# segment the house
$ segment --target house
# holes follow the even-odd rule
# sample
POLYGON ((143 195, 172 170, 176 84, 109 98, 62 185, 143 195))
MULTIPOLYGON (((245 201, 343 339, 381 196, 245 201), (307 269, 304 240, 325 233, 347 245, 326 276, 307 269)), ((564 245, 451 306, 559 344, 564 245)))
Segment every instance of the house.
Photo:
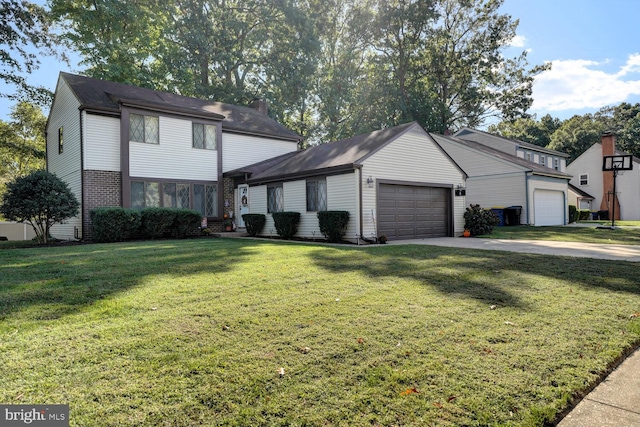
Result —
POLYGON ((577 206, 575 207, 579 210, 599 211, 594 208, 594 202, 595 198, 585 191, 578 187, 570 183, 569 184, 569 205, 577 206))
POLYGON ((613 203, 617 201, 615 209, 615 219, 630 220, 640 220, 640 159, 631 156, 631 170, 619 171, 616 180, 616 188, 617 198, 613 197, 613 188, 614 180, 612 171, 603 171, 603 156, 629 155, 615 148, 615 134, 608 133, 603 135, 600 142, 594 144, 581 155, 567 166, 568 172, 573 175, 570 184, 594 198, 589 209, 596 211, 608 211, 609 215, 613 216, 613 203))
POLYGON ((46 129, 47 151, 47 169, 65 181, 81 203, 80 215, 52 228, 51 236, 62 239, 91 239, 90 211, 96 207, 115 206, 139 208, 152 206, 183 207, 199 210, 214 226, 220 226, 224 213, 235 211, 233 180, 224 180, 224 172, 297 150, 300 136, 268 117, 264 103, 256 102, 258 109, 203 100, 65 73, 60 73, 46 129))
POLYGON ((320 145, 224 173, 225 177, 234 178, 242 201, 238 206, 245 206, 247 212, 264 214, 268 217, 262 235, 276 235, 271 213, 281 211, 294 211, 302 213, 297 236, 312 238, 321 236, 318 224, 317 210, 345 210, 351 212, 345 238, 354 242, 361 238, 371 239, 384 234, 389 240, 451 236, 463 231, 464 224, 465 196, 456 195, 455 189, 464 186, 466 175, 418 123, 413 122, 335 142, 320 145))
POLYGON ((564 153, 549 149, 522 141, 507 138, 474 129, 464 128, 453 134, 458 138, 475 142, 515 156, 551 169, 566 173, 566 165, 569 155, 564 153))
MULTIPOLYGON (((568 182, 571 177, 566 173, 544 166, 538 162, 529 161, 512 150, 502 150, 471 140, 432 134, 433 138, 468 175, 466 182, 466 198, 468 204, 478 204, 483 207, 500 207, 521 206, 520 223, 539 226, 552 225, 563 225, 568 223, 568 182)), ((489 135, 479 131, 477 135, 489 135)))

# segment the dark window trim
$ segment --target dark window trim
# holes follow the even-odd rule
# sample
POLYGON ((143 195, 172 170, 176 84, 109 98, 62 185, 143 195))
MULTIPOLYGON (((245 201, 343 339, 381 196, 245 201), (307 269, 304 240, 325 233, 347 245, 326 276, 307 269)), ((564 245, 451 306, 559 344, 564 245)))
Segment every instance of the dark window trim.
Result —
POLYGON ((280 212, 284 211, 284 187, 282 182, 278 182, 280 183, 272 183, 267 185, 267 213, 273 213, 280 212), (282 211, 273 211, 270 209, 269 194, 269 189, 273 189, 271 188, 281 188, 282 190, 282 211))
POLYGON ((130 122, 129 125, 129 141, 131 142, 148 144, 155 145, 160 145, 160 124, 159 115, 147 114, 141 114, 137 112, 131 112, 129 116, 129 120, 131 120, 131 115, 139 116, 143 117, 143 141, 135 141, 131 139, 131 133, 130 122), (146 121, 147 117, 152 118, 156 118, 158 122, 157 137, 157 142, 148 142, 146 136, 146 121))
POLYGON ((63 139, 64 135, 63 136, 64 131, 63 130, 63 126, 59 126, 61 127, 58 130, 58 150, 59 154, 62 154, 64 149, 63 143, 63 139))
MULTIPOLYGON (((316 212, 328 209, 326 205, 327 203, 327 182, 326 177, 322 176, 322 177, 309 178, 305 180, 305 190, 306 212, 316 212), (324 209, 319 209, 313 210, 309 209, 309 201, 307 192, 308 192, 308 182, 324 182, 325 196, 325 204, 324 209)), ((317 207, 319 205, 318 200, 318 191, 317 193, 318 186, 316 185, 315 203, 317 207)))
MULTIPOLYGON (((152 183, 159 183, 160 207, 164 207, 163 203, 164 185, 169 184, 174 184, 178 185, 181 184, 189 186, 189 209, 193 209, 194 194, 194 190, 193 186, 196 185, 215 186, 217 194, 219 194, 221 190, 221 181, 184 180, 176 179, 164 179, 145 177, 130 177, 129 182, 129 193, 126 206, 131 207, 131 183, 135 182, 152 183)), ((208 218, 213 220, 222 218, 221 211, 221 206, 219 202, 219 196, 217 199, 217 204, 218 216, 208 216, 208 218)))
POLYGON ((192 121, 192 148, 197 149, 203 149, 212 151, 216 151, 218 148, 218 123, 210 123, 199 121, 192 121), (214 148, 206 148, 206 126, 212 126, 216 128, 216 138, 214 142, 214 148), (204 131, 203 142, 204 146, 202 148, 198 147, 195 147, 195 134, 194 129, 197 124, 203 126, 203 133, 204 131))

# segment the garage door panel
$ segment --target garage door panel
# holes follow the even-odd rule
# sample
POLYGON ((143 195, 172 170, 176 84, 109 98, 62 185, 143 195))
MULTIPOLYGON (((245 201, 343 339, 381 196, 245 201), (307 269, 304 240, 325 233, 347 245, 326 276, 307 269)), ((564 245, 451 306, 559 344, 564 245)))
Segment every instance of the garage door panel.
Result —
POLYGON ((386 235, 390 239, 405 239, 429 237, 442 237, 448 235, 449 223, 449 206, 448 199, 450 191, 444 188, 387 184, 380 184, 378 195, 378 206, 379 210, 378 221, 378 233, 386 235))
POLYGON ((559 191, 545 190, 534 190, 534 225, 539 226, 564 225, 565 215, 565 201, 563 192, 559 191))

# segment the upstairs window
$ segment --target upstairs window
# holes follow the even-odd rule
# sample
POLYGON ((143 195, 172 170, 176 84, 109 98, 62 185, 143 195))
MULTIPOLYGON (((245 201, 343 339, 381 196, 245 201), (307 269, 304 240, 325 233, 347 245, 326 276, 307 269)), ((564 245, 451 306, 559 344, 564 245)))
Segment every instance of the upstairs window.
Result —
POLYGON ((283 188, 281 183, 276 185, 272 185, 267 187, 267 197, 268 201, 267 212, 270 213, 280 212, 284 211, 283 188))
POLYGON ((155 144, 159 144, 159 118, 156 116, 150 116, 134 114, 130 114, 130 141, 137 142, 155 144))
POLYGON ((554 158, 553 162, 554 166, 553 168, 556 170, 559 170, 559 160, 560 159, 554 158))
POLYGON ((546 166, 546 156, 542 155, 540 157, 540 165, 545 166, 546 166))
POLYGON ((58 131, 58 148, 59 154, 62 154, 63 152, 63 127, 61 126, 58 131))
POLYGON ((530 161, 531 161, 531 153, 529 152, 525 152, 525 160, 530 161))
POLYGON ((214 125, 207 125, 199 123, 192 123, 193 135, 193 148, 201 149, 216 150, 216 145, 217 127, 214 125))
POLYGON ((582 186, 587 186, 588 184, 588 174, 580 174, 579 177, 579 185, 582 186))
POLYGON ((326 179, 322 178, 323 179, 307 180, 306 185, 306 193, 307 211, 323 211, 327 210, 327 192, 326 179))

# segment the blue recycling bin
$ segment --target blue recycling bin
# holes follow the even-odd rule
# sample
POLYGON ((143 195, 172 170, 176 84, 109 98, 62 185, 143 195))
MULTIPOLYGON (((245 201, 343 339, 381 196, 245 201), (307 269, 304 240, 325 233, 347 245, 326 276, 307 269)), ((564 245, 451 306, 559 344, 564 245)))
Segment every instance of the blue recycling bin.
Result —
POLYGON ((500 226, 504 226, 505 224, 505 218, 504 214, 505 210, 504 208, 494 207, 492 207, 491 210, 499 219, 501 221, 496 225, 500 226))

